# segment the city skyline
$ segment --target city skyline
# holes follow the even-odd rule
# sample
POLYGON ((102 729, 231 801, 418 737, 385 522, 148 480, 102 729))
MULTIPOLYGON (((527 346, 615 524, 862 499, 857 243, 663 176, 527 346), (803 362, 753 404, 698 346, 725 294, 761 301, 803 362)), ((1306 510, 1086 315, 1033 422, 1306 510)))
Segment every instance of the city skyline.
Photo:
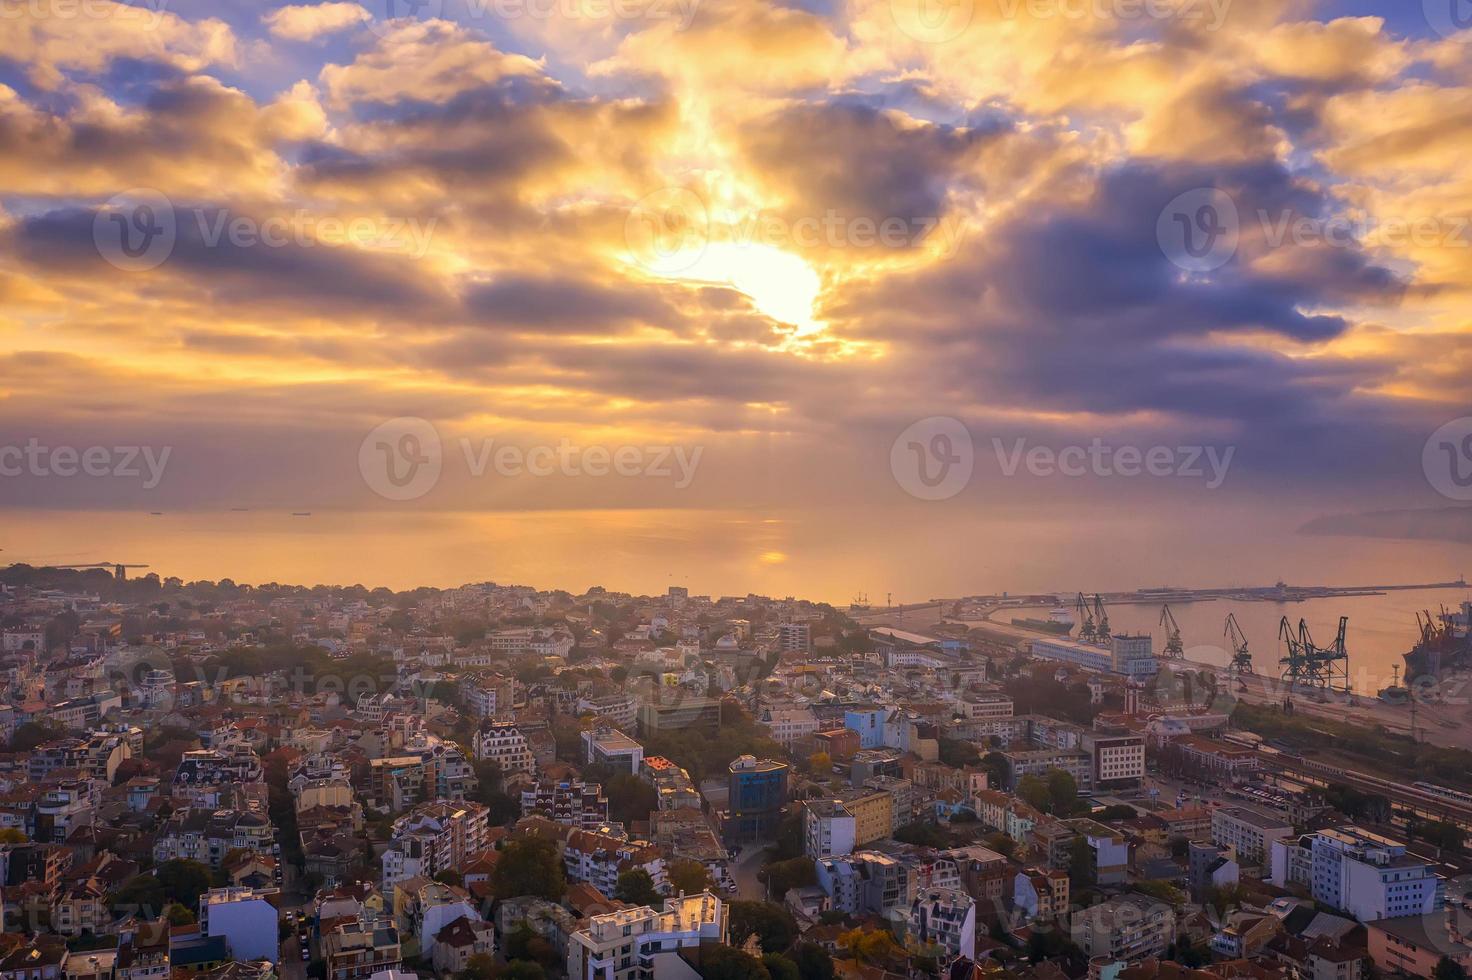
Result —
MULTIPOLYGON (((1 522, 65 524, 71 512, 505 514, 647 511, 764 515, 830 538, 832 525, 892 524, 930 541, 961 521, 982 535, 1024 522, 1055 544, 1098 522, 1147 525, 1162 543, 1227 514, 1250 529, 1242 548, 1278 541, 1288 571, 1241 566, 1242 579, 1263 580, 1330 557, 1325 545, 1472 542, 1472 400, 1467 397, 1472 172, 1466 159, 1469 40, 1452 3, 993 0, 776 3, 726 0, 270 4, 37 0, 0 20, 7 167, 0 188, 6 317, 0 377, 6 407, 1 522)), ((1220 582, 1205 559, 1138 575, 1220 582)), ((750 570, 795 551, 795 539, 748 553, 750 570)), ((39 560, 69 547, 15 552, 39 560)))

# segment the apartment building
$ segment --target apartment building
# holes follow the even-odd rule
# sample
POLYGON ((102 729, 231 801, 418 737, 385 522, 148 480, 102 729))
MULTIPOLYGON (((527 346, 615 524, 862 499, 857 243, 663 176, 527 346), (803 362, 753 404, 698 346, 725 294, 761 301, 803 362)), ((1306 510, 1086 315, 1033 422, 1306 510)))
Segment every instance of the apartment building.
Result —
POLYGON ((1355 826, 1344 826, 1336 829, 1322 830, 1312 836, 1311 849, 1312 861, 1311 886, 1314 899, 1341 910, 1362 922, 1384 919, 1433 914, 1444 906, 1444 882, 1426 862, 1407 853, 1406 845, 1355 826))
POLYGON ((893 822, 894 807, 890 793, 882 790, 858 791, 843 798, 844 805, 854 817, 855 846, 860 846, 890 837, 895 829, 893 822))
POLYGON ((1070 881, 1067 871, 1056 868, 1042 868, 1030 867, 1016 874, 1013 885, 1013 906, 1024 914, 1029 922, 1036 920, 1048 921, 1068 912, 1070 899, 1070 881))
POLYGON ((279 961, 280 944, 278 930, 278 910, 268 899, 268 893, 249 888, 213 888, 200 896, 198 919, 201 935, 205 937, 224 937, 232 958, 241 961, 266 959, 275 964, 279 961))
POLYGON ((420 805, 394 822, 391 841, 381 857, 383 890, 387 894, 400 882, 416 876, 430 878, 457 865, 466 859, 488 848, 488 811, 483 805, 472 802, 454 803, 439 801, 420 805))
POLYGON ((1146 762, 1145 736, 1137 734, 1108 734, 1086 733, 1081 740, 1081 747, 1092 759, 1091 783, 1095 789, 1111 791, 1139 787, 1144 779, 1146 762))
POLYGON ((921 949, 936 947, 943 950, 947 959, 957 957, 974 958, 976 935, 976 904, 970 895, 958 888, 938 888, 932 887, 918 892, 911 903, 908 935, 916 941, 921 949))
POLYGON ((656 889, 662 893, 669 891, 666 864, 661 849, 645 842, 631 841, 587 831, 574 831, 569 835, 563 850, 563 860, 569 882, 587 882, 606 896, 612 896, 617 888, 619 874, 640 868, 648 873, 656 889))
POLYGON ((567 973, 570 980, 644 980, 651 976, 693 974, 678 958, 678 950, 727 942, 728 912, 721 899, 709 892, 698 895, 666 899, 663 912, 647 907, 628 908, 588 918, 586 926, 567 937, 567 973))
POLYGON ((804 835, 806 856, 816 860, 831 857, 847 855, 853 851, 856 844, 856 820, 854 814, 839 800, 809 800, 804 807, 804 835))
POLYGON ((477 760, 495 762, 504 776, 519 773, 535 774, 537 767, 526 737, 512 721, 483 720, 473 738, 473 751, 477 760))
POLYGON ((596 829, 608 821, 608 801, 599 783, 586 783, 575 779, 566 781, 543 780, 521 793, 521 808, 523 817, 539 813, 558 823, 589 830, 596 829))
POLYGON ((915 885, 907 865, 892 856, 873 851, 861 851, 848 855, 818 859, 815 864, 818 884, 828 896, 831 909, 855 915, 875 915, 883 917, 893 910, 909 907, 915 885))
POLYGON ((1176 936, 1176 915, 1169 905, 1146 896, 1131 893, 1108 900, 1075 913, 1071 924, 1073 940, 1091 957, 1104 957, 1111 961, 1137 962, 1144 959, 1163 957, 1176 936))
POLYGON ((480 719, 509 715, 513 708, 514 683, 512 679, 499 674, 476 673, 468 676, 460 682, 460 694, 462 703, 475 718, 480 719))
POLYGON ((1286 819, 1244 806, 1222 806, 1213 811, 1211 819, 1212 839, 1216 845, 1233 849, 1239 865, 1245 867, 1269 867, 1273 842, 1287 839, 1293 835, 1293 828, 1286 819))

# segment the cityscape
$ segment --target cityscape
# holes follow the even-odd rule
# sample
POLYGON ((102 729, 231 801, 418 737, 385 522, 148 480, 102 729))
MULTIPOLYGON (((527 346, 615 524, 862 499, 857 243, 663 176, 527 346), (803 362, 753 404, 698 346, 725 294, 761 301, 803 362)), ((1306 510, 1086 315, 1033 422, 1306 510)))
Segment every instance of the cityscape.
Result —
POLYGON ((1472 980, 1472 5, 1472 0, 0 0, 0 980, 1472 980))

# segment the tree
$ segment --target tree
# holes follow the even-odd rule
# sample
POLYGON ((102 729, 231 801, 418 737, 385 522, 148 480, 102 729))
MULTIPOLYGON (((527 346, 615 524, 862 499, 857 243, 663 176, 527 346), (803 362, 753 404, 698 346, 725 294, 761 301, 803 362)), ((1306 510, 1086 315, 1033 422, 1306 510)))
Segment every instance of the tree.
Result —
POLYGON ((947 845, 947 837, 939 828, 929 823, 917 822, 905 825, 895 830, 892 834, 893 839, 901 842, 919 846, 938 848, 947 845))
POLYGON ((522 896, 532 896, 554 901, 560 900, 566 889, 565 873, 555 845, 552 841, 538 838, 522 838, 509 841, 502 851, 491 879, 493 892, 499 901, 522 896))
POLYGON ((1068 873, 1074 888, 1091 887, 1095 882, 1096 873, 1094 852, 1087 838, 1081 836, 1074 839, 1069 846, 1069 862, 1068 873))
POLYGON ((1467 973, 1464 967, 1451 957, 1443 955, 1433 969, 1433 980, 1467 980, 1467 973))
POLYGON ((939 758, 942 763, 957 768, 964 768, 978 764, 981 760, 981 753, 973 743, 963 740, 940 737, 939 742, 939 758))
POLYGON ((788 889, 816 884, 816 865, 812 859, 803 856, 767 865, 759 875, 766 883, 770 894, 779 900, 785 895, 788 889))
POLYGON ((457 975, 457 980, 493 980, 496 976, 496 964, 494 959, 490 954, 482 953, 477 953, 468 958, 466 962, 466 968, 457 975))
POLYGON ((764 952, 779 953, 788 949, 797 935, 797 924, 792 915, 782 906, 774 903, 738 900, 729 904, 731 941, 740 946, 751 934, 755 933, 764 952))
POLYGON ((658 795, 652 785, 629 773, 622 773, 611 778, 604 783, 604 790, 609 802, 610 819, 625 823, 648 820, 651 812, 658 809, 658 795))
POLYGON ((833 980, 835 972, 831 956, 824 948, 814 943, 801 942, 788 954, 798 968, 800 976, 805 980, 833 980))
POLYGON ((464 883, 463 875, 459 872, 453 869, 447 869, 440 872, 434 876, 433 880, 437 882, 455 887, 462 887, 464 883))
POLYGON ((1053 813, 1062 816, 1067 816, 1080 808, 1077 782, 1071 774, 1061 769, 1054 768, 1048 771, 1046 781, 1053 813))
POLYGON ((155 874, 166 895, 188 908, 197 908, 200 895, 211 887, 211 873, 209 867, 197 861, 176 859, 165 862, 157 867, 155 874))
POLYGON ((863 929, 856 929, 840 935, 837 941, 838 945, 849 952, 851 956, 869 963, 881 963, 890 961, 901 951, 888 932, 880 930, 867 931, 863 929))
POLYGON ((0 844, 17 844, 26 843, 28 839, 24 833, 17 828, 8 828, 0 829, 0 844))
POLYGON ((1052 795, 1046 781, 1037 775, 1031 774, 1025 776, 1018 782, 1015 794, 1036 809, 1045 813, 1051 812, 1052 802, 1052 795))
POLYGON ((546 971, 540 964, 528 961, 520 960, 508 963, 506 967, 501 970, 497 980, 546 980, 546 971))
POLYGON ((617 881, 614 897, 621 901, 634 906, 643 906, 658 907, 660 896, 649 873, 642 868, 632 868, 619 874, 617 881))
POLYGON ((794 961, 783 955, 774 953, 767 953, 762 958, 761 962, 766 968, 772 980, 804 980, 799 968, 794 961))
POLYGON ((667 873, 673 891, 677 894, 698 894, 712 887, 714 883, 708 869, 700 862, 689 859, 679 859, 668 866, 667 873))
POLYGON ((812 771, 815 775, 827 775, 831 774, 833 769, 831 756, 825 752, 819 752, 812 754, 809 758, 809 764, 812 771))
POLYGON ((171 925, 192 925, 197 921, 194 912, 179 903, 173 903, 165 911, 164 917, 168 919, 171 925))
POLYGON ((771 980, 770 974, 761 961, 739 949, 729 946, 710 946, 702 950, 699 967, 704 980, 771 980))

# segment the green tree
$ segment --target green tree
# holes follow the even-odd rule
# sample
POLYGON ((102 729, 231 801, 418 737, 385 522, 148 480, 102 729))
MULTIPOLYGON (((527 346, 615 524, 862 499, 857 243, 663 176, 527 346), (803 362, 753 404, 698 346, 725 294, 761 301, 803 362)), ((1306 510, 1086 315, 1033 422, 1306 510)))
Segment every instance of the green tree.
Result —
POLYGON ((497 980, 546 980, 546 972, 543 966, 534 962, 519 960, 508 963, 499 974, 497 980))
POLYGON ((125 882, 108 897, 108 904, 115 914, 135 913, 141 918, 151 919, 157 917, 168 903, 164 887, 157 877, 151 874, 141 874, 125 882))
POLYGON ((774 903, 738 900, 730 903, 730 927, 731 941, 738 946, 744 943, 751 934, 756 934, 763 951, 770 953, 781 953, 790 947, 797 934, 797 926, 794 917, 782 906, 774 903))
POLYGON ((680 859, 671 863, 666 872, 674 893, 697 894, 714 886, 710 873, 704 864, 690 859, 680 859))
POLYGON ((629 773, 623 773, 612 777, 602 785, 609 802, 610 819, 627 824, 632 822, 648 820, 650 813, 658 808, 658 795, 652 785, 629 773))
POLYGON ((790 957, 796 964, 803 980, 833 980, 835 972, 831 956, 824 948, 814 943, 801 942, 790 952, 790 957))
POLYGON ((197 908, 200 895, 211 887, 211 872, 207 865, 191 860, 171 860, 163 863, 155 869, 155 873, 167 896, 190 909, 197 908))
POLYGON ((1051 812, 1060 816, 1067 816, 1080 809, 1081 805, 1078 794, 1077 782, 1071 774, 1061 769, 1048 770, 1046 780, 1051 806, 1051 812))
POLYGON ((553 901, 559 901, 566 890, 565 872, 553 841, 537 838, 523 838, 508 841, 492 874, 492 890, 499 901, 522 896, 534 896, 553 901))
POLYGON ((781 900, 788 889, 805 887, 816 883, 816 866, 812 858, 798 857, 768 865, 760 872, 759 877, 766 882, 770 894, 777 900, 781 900))
POLYGON ((1433 969, 1433 980, 1467 980, 1467 973, 1464 967, 1451 957, 1443 955, 1433 969))
POLYGON ((468 958, 466 962, 466 968, 457 975, 457 980, 495 980, 497 969, 494 958, 490 954, 482 953, 477 953, 468 958))
POLYGON ((1069 846, 1069 865, 1068 870, 1073 888, 1078 889, 1094 886, 1096 877, 1095 856, 1087 838, 1081 836, 1074 839, 1069 846))
POLYGON ((956 768, 964 768, 979 764, 982 759, 981 754, 975 744, 963 740, 941 737, 939 741, 939 757, 941 762, 956 768))
POLYGON ((164 915, 172 925, 192 925, 197 921, 195 913, 179 903, 175 903, 168 906, 164 915))
POLYGON ((703 980, 771 980, 770 974, 760 960, 732 946, 710 946, 702 949, 699 967, 703 980))
POLYGON ((632 868, 619 874, 617 881, 614 897, 630 905, 658 907, 660 902, 660 896, 649 873, 642 868, 632 868))
POLYGON ((1043 778, 1029 773, 1019 780, 1016 789, 1016 795, 1036 809, 1045 813, 1051 812, 1053 799, 1048 784, 1043 778))
POLYGON ((798 966, 794 961, 783 955, 774 953, 766 953, 762 958, 761 962, 766 968, 772 980, 804 980, 798 966))

